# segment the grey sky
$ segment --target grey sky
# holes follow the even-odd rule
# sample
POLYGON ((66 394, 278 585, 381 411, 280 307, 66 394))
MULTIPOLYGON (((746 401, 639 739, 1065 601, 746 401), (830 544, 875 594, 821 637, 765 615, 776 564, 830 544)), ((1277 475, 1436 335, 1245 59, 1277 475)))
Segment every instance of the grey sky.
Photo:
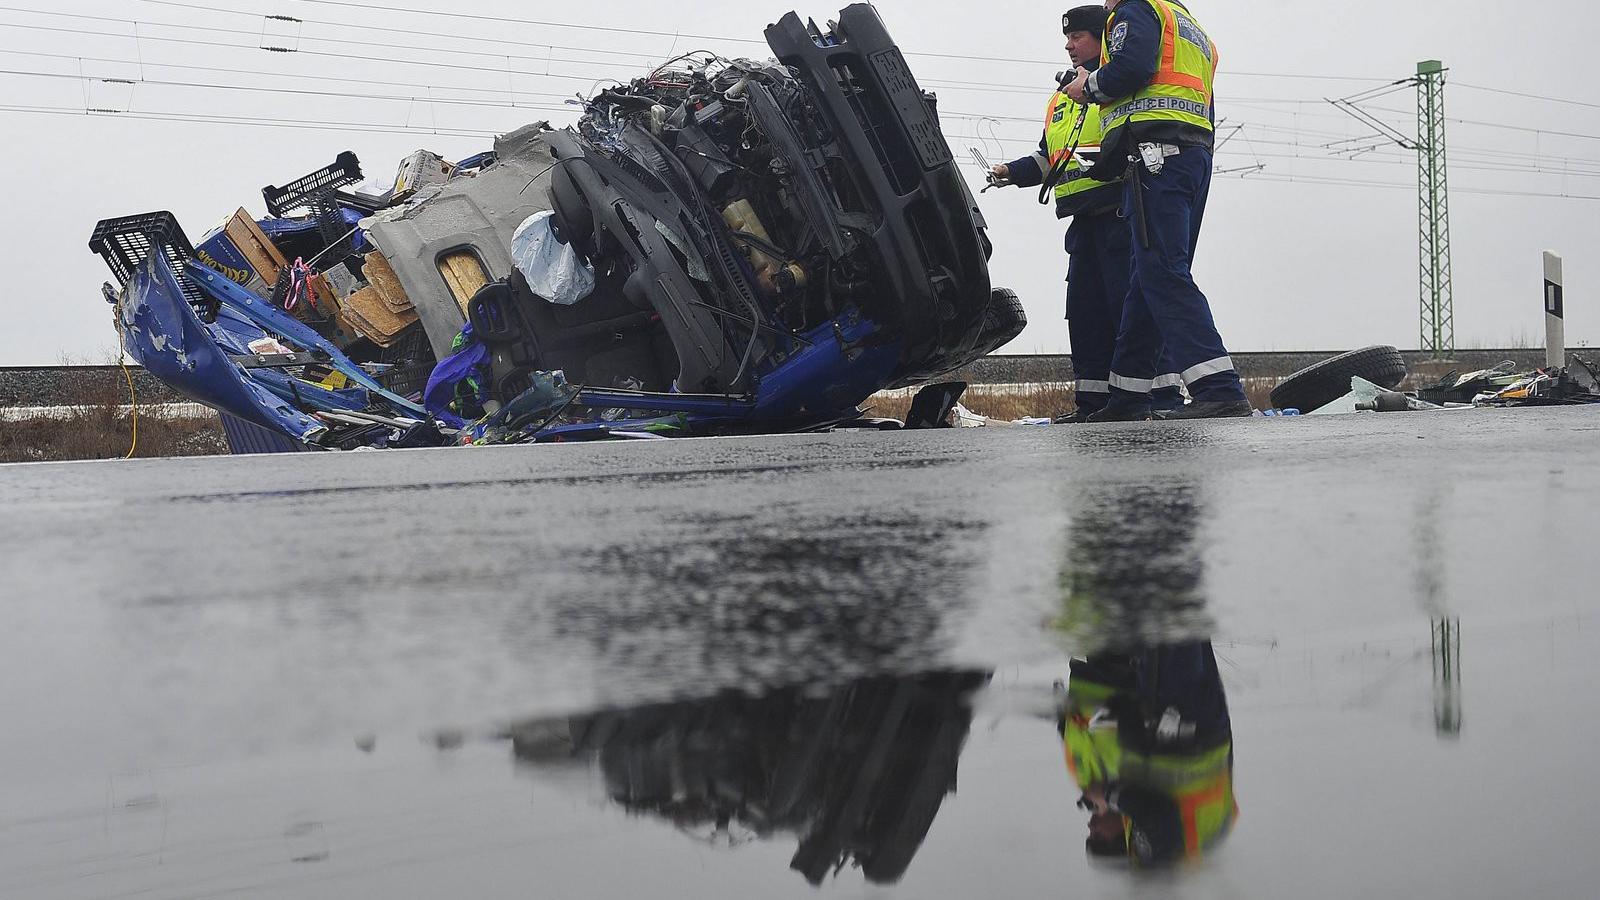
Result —
MULTIPOLYGON (((570 120, 559 99, 608 76, 627 78, 676 52, 704 47, 733 55, 764 55, 762 45, 669 36, 678 33, 754 39, 791 5, 709 0, 692 6, 620 0, 587 4, 482 0, 473 13, 518 19, 512 23, 357 9, 380 1, 220 0, 2 0, 0 69, 92 78, 1 75, 0 126, 5 136, 8 214, 0 218, 0 262, 10 278, 1 296, 0 365, 103 360, 116 346, 108 309, 96 290, 109 273, 85 245, 97 218, 171 208, 194 239, 240 206, 261 215, 260 189, 329 162, 340 149, 356 150, 368 174, 387 175, 404 154, 423 146, 455 159, 488 147, 489 138, 443 131, 503 132, 532 119, 570 120), (303 129, 134 118, 152 113, 361 123, 416 133, 303 129), (666 32, 661 36, 520 24, 528 19, 666 32), (295 94, 179 86, 169 82, 293 88, 295 94), (297 39, 261 14, 285 14, 305 20, 297 39), (439 48, 446 52, 311 41, 313 37, 439 48), (77 110, 76 116, 19 112, 17 105, 77 110), (298 53, 266 53, 260 43, 299 47, 298 53), (121 115, 82 115, 85 107, 127 110, 121 115), (326 96, 342 92, 421 100, 326 96), (239 71, 317 76, 298 80, 239 71), (158 62, 226 70, 163 68, 158 62), (426 102, 480 100, 489 106, 426 102)), ((1418 344, 1415 156, 1390 145, 1353 162, 1334 157, 1322 145, 1368 132, 1321 101, 1373 87, 1380 81, 1263 77, 1259 73, 1389 79, 1408 76, 1420 58, 1440 58, 1450 67, 1449 133, 1457 346, 1541 343, 1540 250, 1553 249, 1566 257, 1569 345, 1600 342, 1600 315, 1591 286, 1600 280, 1600 201, 1526 194, 1600 196, 1600 98, 1585 77, 1600 11, 1572 0, 1516 8, 1475 2, 1226 3, 1196 0, 1190 5, 1219 43, 1218 116, 1242 128, 1218 154, 1218 170, 1264 165, 1260 173, 1216 178, 1195 271, 1231 349, 1336 349, 1369 343, 1418 344), (1587 106, 1487 92, 1469 84, 1579 101, 1587 106)), ((1057 7, 1038 4, 883 0, 879 8, 924 86, 937 92, 954 151, 977 145, 995 162, 1021 155, 1036 141, 1052 72, 1064 64, 1057 7), (951 59, 918 53, 969 54, 990 59, 951 59)), ((1026 191, 1012 189, 981 195, 996 246, 992 278, 1022 295, 1032 323, 1006 352, 1063 352, 1061 224, 1026 191)), ((1414 93, 1401 91, 1368 104, 1406 133, 1414 131, 1414 93)), ((839 7, 815 2, 797 11, 824 20, 839 7)))

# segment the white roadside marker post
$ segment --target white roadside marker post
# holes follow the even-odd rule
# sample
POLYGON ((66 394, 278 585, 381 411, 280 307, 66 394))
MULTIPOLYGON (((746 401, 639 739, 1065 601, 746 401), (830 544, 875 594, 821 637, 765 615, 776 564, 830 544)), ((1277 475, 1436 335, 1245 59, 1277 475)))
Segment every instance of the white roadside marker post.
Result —
POLYGON ((1544 282, 1544 300, 1546 335, 1546 368, 1562 368, 1565 363, 1564 332, 1564 311, 1562 261, 1561 257, 1546 250, 1543 254, 1544 282))

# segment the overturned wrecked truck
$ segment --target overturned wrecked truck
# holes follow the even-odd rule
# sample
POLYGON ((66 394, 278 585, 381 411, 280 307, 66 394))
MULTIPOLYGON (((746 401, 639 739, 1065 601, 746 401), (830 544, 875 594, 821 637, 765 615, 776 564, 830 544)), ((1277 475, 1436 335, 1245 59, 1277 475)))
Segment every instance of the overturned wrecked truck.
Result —
POLYGON ((1020 333, 1026 322, 1015 294, 989 285, 986 227, 941 132, 934 95, 923 93, 872 7, 856 3, 826 32, 790 13, 765 32, 776 59, 763 63, 692 53, 584 100, 579 122, 560 131, 538 122, 501 137, 491 151, 453 164, 421 151, 404 161, 392 187, 363 182, 354 154, 264 195, 270 216, 254 220, 242 211, 195 246, 165 212, 103 221, 90 241, 122 283, 107 290, 127 352, 174 388, 221 411, 235 450, 394 446, 809 429, 861 419, 858 405, 880 388, 919 383, 992 351, 1020 333))

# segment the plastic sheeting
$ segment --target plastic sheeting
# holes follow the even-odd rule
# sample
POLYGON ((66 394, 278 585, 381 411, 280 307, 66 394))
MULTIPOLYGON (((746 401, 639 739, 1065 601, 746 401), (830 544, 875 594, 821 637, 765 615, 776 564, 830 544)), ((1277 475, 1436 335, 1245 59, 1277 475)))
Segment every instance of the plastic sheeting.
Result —
POLYGON ((555 304, 572 305, 587 296, 594 288, 593 269, 580 258, 573 247, 556 236, 551 226, 552 212, 544 210, 529 217, 521 223, 513 233, 511 250, 514 263, 534 293, 555 304))

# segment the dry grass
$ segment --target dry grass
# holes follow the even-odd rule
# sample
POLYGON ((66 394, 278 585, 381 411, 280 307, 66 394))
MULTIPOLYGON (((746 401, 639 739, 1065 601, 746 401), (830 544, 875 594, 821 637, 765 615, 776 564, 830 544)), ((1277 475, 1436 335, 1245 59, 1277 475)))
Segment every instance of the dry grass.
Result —
POLYGON ((1246 396, 1253 408, 1259 410, 1265 410, 1274 407, 1270 398, 1271 391, 1282 379, 1275 377, 1256 377, 1252 378, 1243 378, 1242 382, 1246 396))
MULTIPOLYGON (((60 418, 37 418, 0 424, 0 462, 17 462, 124 458, 130 446, 131 418, 118 410, 93 410, 60 418)), ((219 420, 215 418, 156 418, 140 415, 136 458, 227 454, 228 448, 219 420)))
MULTIPOLYGON (((129 398, 109 384, 86 379, 82 384, 69 385, 62 393, 75 399, 77 405, 59 415, 0 422, 0 462, 48 461, 123 458, 132 444, 132 418, 124 407, 129 398)), ((140 414, 138 422, 137 458, 226 454, 229 448, 217 417, 162 417, 140 414)))
MULTIPOLYGON (((997 420, 1010 421, 1025 417, 1053 417, 1070 413, 1074 407, 1074 391, 1071 383, 1040 383, 1020 385, 969 385, 959 402, 973 413, 997 420)), ((918 388, 879 391, 864 404, 871 416, 904 419, 918 388)))
MULTIPOLYGON (((1075 407, 1072 383, 1041 383, 1018 385, 970 385, 959 402, 973 413, 1002 421, 1012 421, 1026 417, 1054 417, 1070 413, 1075 407)), ((904 419, 917 389, 911 388, 878 392, 865 405, 870 416, 904 419)), ((1271 408, 1270 393, 1280 380, 1274 377, 1244 379, 1245 394, 1255 409, 1271 408)))

